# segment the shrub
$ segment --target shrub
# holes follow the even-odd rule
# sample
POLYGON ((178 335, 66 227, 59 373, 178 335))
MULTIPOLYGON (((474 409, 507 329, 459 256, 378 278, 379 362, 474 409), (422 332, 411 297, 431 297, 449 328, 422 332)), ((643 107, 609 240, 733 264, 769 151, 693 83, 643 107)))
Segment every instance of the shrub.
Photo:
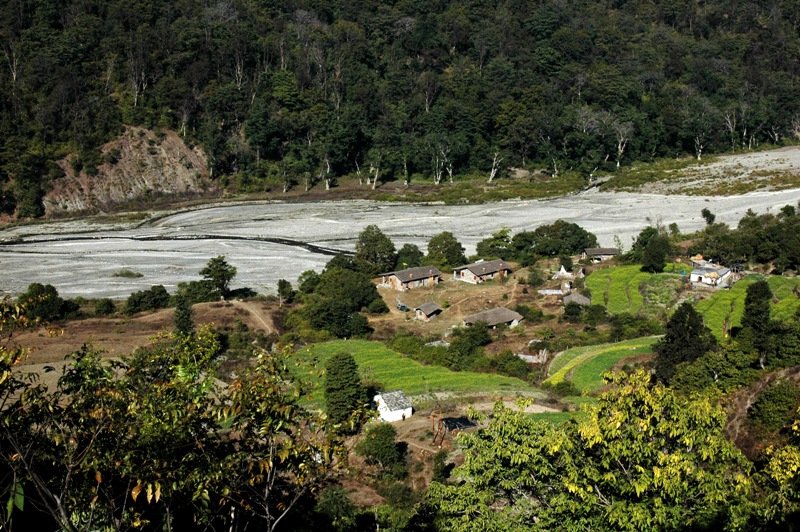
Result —
POLYGON ((389 309, 383 299, 378 298, 371 301, 367 307, 367 311, 371 314, 379 314, 388 313, 389 309))
POLYGON ((205 280, 199 281, 191 281, 187 283, 179 283, 177 289, 178 295, 185 298, 189 304, 194 304, 204 302, 219 300, 219 294, 212 282, 205 280))
POLYGON ((453 468, 452 464, 448 464, 446 461, 447 457, 447 452, 443 450, 439 450, 433 457, 433 470, 432 481, 443 483, 448 479, 453 468))
POLYGON ((129 297, 126 303, 125 312, 130 315, 147 310, 153 310, 168 307, 170 302, 170 296, 163 285, 156 285, 147 290, 134 292, 129 297))
POLYGON ((388 345, 391 349, 407 355, 415 355, 421 352, 424 347, 424 341, 418 336, 405 331, 399 331, 388 343, 388 345))
POLYGON ((575 396, 580 395, 580 392, 574 384, 574 383, 568 380, 563 380, 554 385, 550 385, 546 384, 544 386, 549 389, 555 394, 560 397, 571 396, 575 396))
POLYGON ((391 424, 382 423, 372 426, 368 429, 363 440, 356 447, 356 452, 365 458, 368 463, 378 466, 384 474, 394 478, 402 478, 407 474, 405 459, 405 448, 396 442, 397 431, 391 424))
POLYGON ((31 283, 26 291, 19 298, 20 305, 24 307, 26 317, 32 320, 37 320, 50 321, 62 319, 72 314, 76 314, 79 309, 78 305, 71 301, 67 301, 60 297, 55 287, 49 284, 43 285, 39 283, 31 283))
POLYGON ((378 493, 385 498, 386 502, 391 506, 396 507, 408 508, 413 507, 416 501, 416 497, 412 489, 400 482, 389 482, 379 486, 378 493))
POLYGON ((542 271, 538 269, 531 269, 528 274, 527 280, 527 284, 534 288, 540 286, 545 282, 545 278, 542 271))
POLYGON ((495 369, 499 373, 524 380, 526 380, 530 371, 530 366, 524 361, 510 351, 508 350, 502 352, 492 361, 495 369))
POLYGON ((531 323, 537 323, 541 322, 544 318, 544 313, 540 309, 520 304, 515 307, 516 312, 523 316, 526 322, 531 323))
POLYGON ((124 268, 112 274, 113 277, 124 278, 139 278, 143 277, 143 274, 139 272, 136 272, 127 268, 124 268))
POLYGON ((788 380, 781 380, 770 385, 760 393, 748 412, 748 416, 754 424, 764 429, 771 431, 779 430, 790 421, 800 399, 800 386, 788 380))
POLYGON ((114 313, 116 309, 114 302, 108 298, 96 300, 94 307, 94 314, 98 316, 106 316, 114 313))

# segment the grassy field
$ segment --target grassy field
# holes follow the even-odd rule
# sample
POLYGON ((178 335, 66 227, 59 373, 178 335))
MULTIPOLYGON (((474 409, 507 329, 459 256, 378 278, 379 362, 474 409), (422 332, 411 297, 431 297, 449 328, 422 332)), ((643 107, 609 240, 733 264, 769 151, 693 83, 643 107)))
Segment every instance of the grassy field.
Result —
POLYGON ((680 264, 669 264, 663 274, 653 274, 640 271, 641 265, 627 265, 597 270, 587 277, 585 282, 592 294, 592 304, 606 306, 608 312, 613 314, 625 312, 636 314, 644 307, 657 306, 661 308, 671 305, 676 298, 681 279, 681 274, 687 274, 690 270, 689 266, 680 264))
POLYGON ((652 346, 659 337, 652 336, 615 343, 576 348, 565 351, 552 361, 549 370, 549 376, 544 382, 551 384, 557 384, 565 380, 571 381, 582 394, 591 393, 603 386, 602 374, 612 368, 618 362, 626 358, 647 354, 652 351, 652 346))
POLYGON ((362 379, 372 383, 379 383, 382 390, 402 390, 409 396, 437 392, 467 393, 484 392, 489 393, 523 391, 529 392, 537 390, 521 380, 499 375, 469 372, 457 372, 436 366, 425 366, 388 348, 381 343, 363 340, 338 340, 313 345, 298 352, 296 360, 298 377, 313 381, 312 401, 321 400, 323 378, 321 374, 328 358, 338 352, 349 352, 357 362, 362 379))
MULTIPOLYGON (((753 275, 744 278, 735 284, 728 290, 720 290, 716 292, 709 298, 698 302, 695 307, 704 317, 705 323, 718 338, 723 337, 725 331, 741 324, 741 318, 743 313, 747 287, 761 277, 753 275)), ((787 278, 776 276, 769 276, 768 283, 774 296, 771 315, 774 319, 786 320, 793 316, 800 305, 800 299, 793 292, 800 284, 800 278, 787 278)))

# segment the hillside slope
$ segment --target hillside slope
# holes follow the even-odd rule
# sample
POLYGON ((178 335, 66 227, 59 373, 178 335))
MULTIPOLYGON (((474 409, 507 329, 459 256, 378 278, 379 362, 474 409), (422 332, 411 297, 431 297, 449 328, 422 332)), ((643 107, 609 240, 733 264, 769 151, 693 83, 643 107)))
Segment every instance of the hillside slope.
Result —
POLYGON ((198 147, 191 148, 174 131, 164 130, 159 132, 137 127, 126 127, 122 135, 100 148, 103 162, 98 166, 96 175, 89 175, 85 168, 77 168, 73 158, 63 159, 58 163, 64 172, 64 177, 54 181, 43 199, 46 214, 50 215, 84 211, 107 211, 119 206, 139 203, 155 199, 198 195, 213 189, 209 180, 208 163, 205 153, 198 147))

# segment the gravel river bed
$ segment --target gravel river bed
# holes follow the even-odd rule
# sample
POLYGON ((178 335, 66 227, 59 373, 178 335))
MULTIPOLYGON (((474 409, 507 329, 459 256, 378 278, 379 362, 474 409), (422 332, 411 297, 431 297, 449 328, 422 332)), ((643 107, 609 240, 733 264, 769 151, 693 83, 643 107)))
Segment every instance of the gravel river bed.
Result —
POLYGON ((368 224, 377 224, 399 247, 406 243, 418 244, 423 251, 431 235, 450 230, 466 248, 467 254, 474 253, 477 242, 504 226, 516 233, 561 219, 579 224, 597 235, 600 245, 612 246, 616 235, 627 249, 638 232, 650 223, 677 224, 683 233, 700 229, 705 223, 700 213, 703 208, 711 209, 717 220, 734 226, 749 208, 758 213, 777 213, 782 206, 800 202, 800 189, 712 197, 590 191, 570 196, 543 200, 523 200, 473 205, 379 203, 364 200, 306 203, 258 202, 210 205, 179 212, 158 214, 142 222, 101 223, 91 220, 46 222, 0 229, 0 294, 18 295, 32 282, 52 283, 62 296, 125 298, 132 292, 162 283, 172 293, 178 283, 199 278, 198 272, 212 256, 222 255, 239 270, 232 287, 246 286, 263 293, 275 293, 277 280, 284 278, 294 283, 301 272, 308 269, 321 270, 333 253, 353 251, 358 233, 368 224), (114 277, 124 267, 143 276, 136 278, 114 277))

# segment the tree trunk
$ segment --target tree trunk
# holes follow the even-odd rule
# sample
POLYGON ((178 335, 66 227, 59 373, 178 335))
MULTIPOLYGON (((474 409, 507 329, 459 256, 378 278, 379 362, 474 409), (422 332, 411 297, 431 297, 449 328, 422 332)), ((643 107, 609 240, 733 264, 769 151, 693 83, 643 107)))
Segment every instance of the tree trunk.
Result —
POLYGON ((499 157, 499 152, 495 151, 493 158, 492 165, 489 176, 488 183, 492 183, 497 174, 499 170, 499 165, 504 159, 499 157))

